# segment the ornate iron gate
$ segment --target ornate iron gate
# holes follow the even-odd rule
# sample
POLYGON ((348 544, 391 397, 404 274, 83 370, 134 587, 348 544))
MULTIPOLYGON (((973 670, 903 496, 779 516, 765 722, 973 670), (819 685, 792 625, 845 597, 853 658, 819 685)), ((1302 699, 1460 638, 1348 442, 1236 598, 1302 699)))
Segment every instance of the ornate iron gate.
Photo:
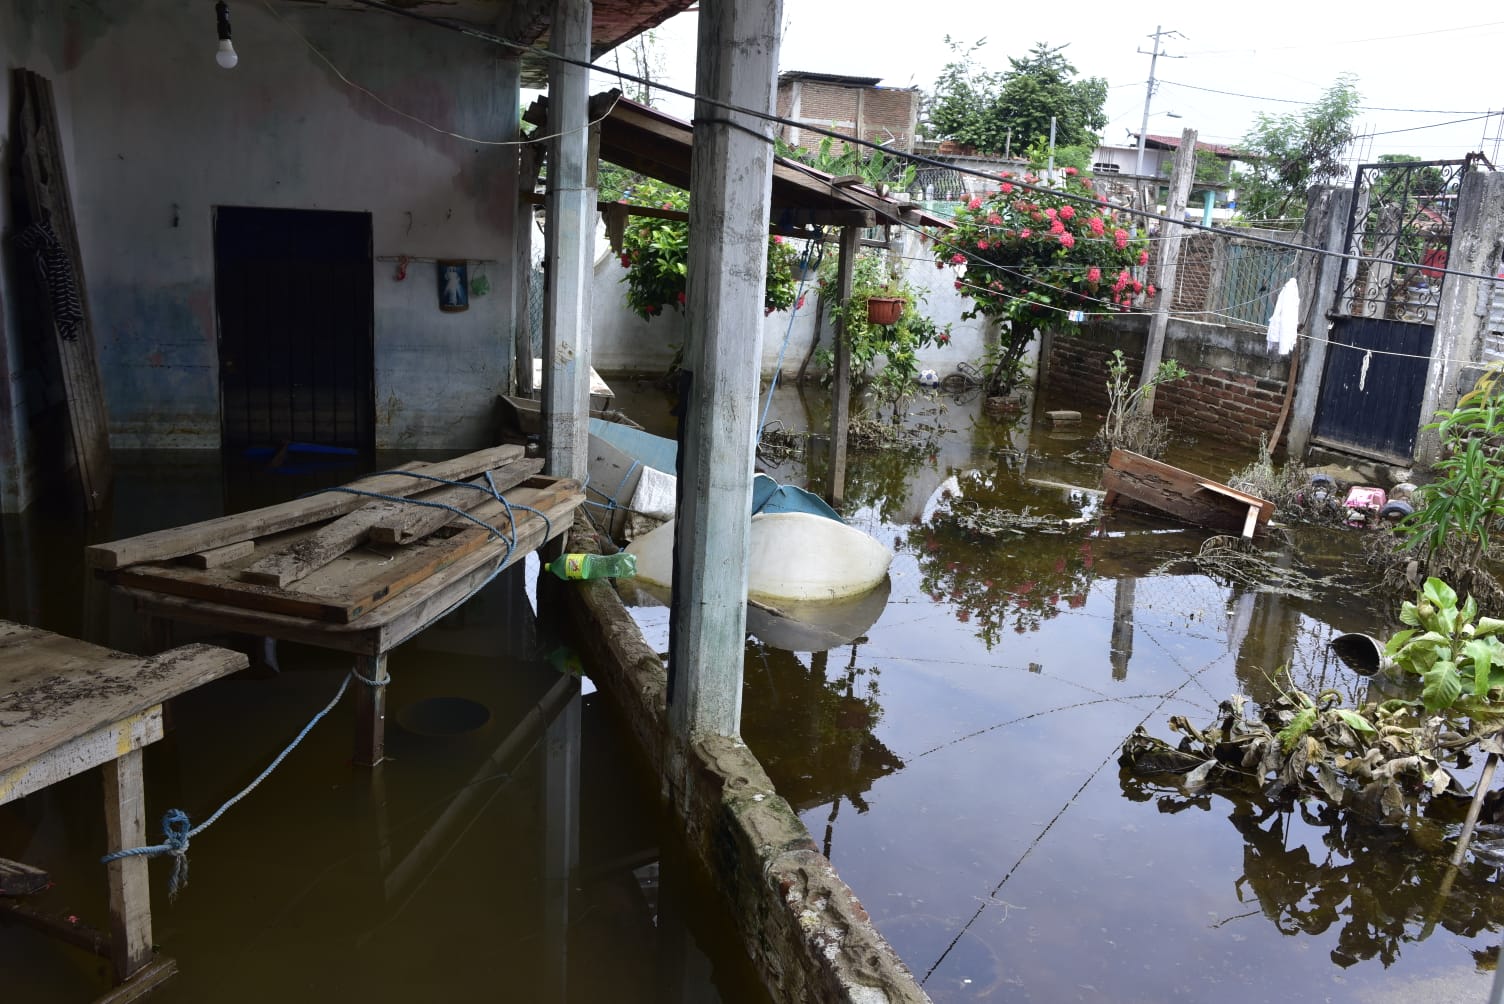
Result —
POLYGON ((1459 187, 1464 174, 1474 169, 1475 158, 1465 160, 1363 164, 1357 170, 1341 277, 1330 315, 1332 325, 1313 430, 1313 442, 1378 459, 1406 464, 1411 461, 1430 361, 1436 313, 1451 241, 1459 187))

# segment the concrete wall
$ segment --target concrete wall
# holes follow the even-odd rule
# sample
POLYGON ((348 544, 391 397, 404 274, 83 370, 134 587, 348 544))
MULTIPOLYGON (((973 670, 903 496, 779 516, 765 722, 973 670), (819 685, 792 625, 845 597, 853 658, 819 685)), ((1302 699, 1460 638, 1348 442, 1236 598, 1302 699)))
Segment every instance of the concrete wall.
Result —
MULTIPOLYGON (((614 256, 604 252, 597 260, 594 291, 595 301, 593 364, 599 372, 660 372, 666 370, 687 334, 683 314, 671 310, 647 322, 630 311, 626 304, 625 270, 614 256)), ((969 303, 954 288, 955 275, 952 269, 935 269, 930 246, 921 242, 915 232, 903 231, 895 253, 901 257, 910 284, 926 293, 924 308, 940 325, 952 324, 952 341, 949 347, 931 347, 920 354, 920 368, 934 368, 941 376, 953 372, 962 361, 978 364, 984 351, 986 327, 982 319, 960 320, 969 303)), ((806 285, 806 305, 796 313, 781 371, 786 377, 795 375, 809 350, 814 331, 815 284, 812 278, 806 285)), ((777 311, 763 319, 761 375, 767 380, 778 367, 778 356, 789 328, 790 311, 777 311)), ((832 335, 827 312, 821 345, 832 346, 832 335)), ((836 254, 832 243, 826 254, 836 254)))
POLYGON ((494 396, 505 389, 510 374, 512 282, 506 266, 515 209, 515 148, 455 139, 395 113, 341 80, 299 35, 307 37, 343 74, 394 107, 441 129, 483 139, 511 139, 518 110, 517 70, 493 45, 379 14, 280 4, 283 21, 258 4, 237 4, 232 14, 240 66, 226 72, 215 65, 212 6, 162 0, 120 4, 32 4, 0 32, 8 67, 26 64, 51 76, 66 118, 63 128, 71 150, 71 181, 114 447, 213 447, 219 445, 219 397, 211 216, 216 205, 358 211, 372 214, 375 254, 501 260, 484 268, 492 290, 458 315, 439 312, 432 265, 415 264, 401 283, 391 263, 374 262, 376 439, 378 447, 475 447, 488 440, 494 396))
MULTIPOLYGON (((1163 358, 1177 360, 1188 370, 1188 378, 1158 387, 1155 397, 1155 415, 1169 420, 1177 429, 1234 443, 1254 445, 1272 432, 1285 396, 1291 358, 1266 348, 1265 333, 1260 330, 1170 319, 1163 358)), ((1107 365, 1114 349, 1122 350, 1135 382, 1141 369, 1150 315, 1131 314, 1087 326, 1074 333, 1053 332, 1048 339, 1045 393, 1055 400, 1067 395, 1084 412, 1106 413, 1107 365)))

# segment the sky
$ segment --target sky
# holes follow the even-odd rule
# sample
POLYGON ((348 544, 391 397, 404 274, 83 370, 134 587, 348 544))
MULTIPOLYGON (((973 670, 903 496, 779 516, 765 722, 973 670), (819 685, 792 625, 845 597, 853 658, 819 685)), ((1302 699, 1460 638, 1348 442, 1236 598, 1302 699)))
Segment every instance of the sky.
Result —
MULTIPOLYGON (((1480 118, 1504 109, 1504 85, 1496 81, 1504 32, 1504 8, 1448 4, 1429 19, 1424 8, 1273 0, 1237 6, 1238 19, 1214 13, 1215 6, 1167 0, 1138 14, 1119 6, 1102 15, 1095 4, 985 4, 972 0, 938 0, 901 4, 888 0, 784 0, 780 68, 882 78, 883 86, 930 88, 952 55, 945 36, 967 44, 986 38, 978 57, 992 70, 1006 69, 1008 56, 1024 56, 1036 42, 1060 45, 1081 76, 1104 76, 1109 85, 1103 143, 1129 145, 1142 124, 1154 31, 1179 32, 1163 39, 1147 133, 1178 136, 1183 128, 1195 128, 1201 141, 1236 145, 1260 112, 1275 115, 1303 110, 1297 102, 1313 102, 1344 72, 1355 74, 1364 107, 1357 124, 1367 136, 1350 154, 1350 163, 1369 162, 1386 153, 1412 154, 1427 160, 1456 158, 1480 149, 1495 163, 1504 162, 1504 115, 1480 118)), ((673 18, 654 33, 666 83, 692 90, 697 16, 692 10, 673 18)), ((668 97, 661 105, 670 113, 689 118, 689 103, 668 97)))

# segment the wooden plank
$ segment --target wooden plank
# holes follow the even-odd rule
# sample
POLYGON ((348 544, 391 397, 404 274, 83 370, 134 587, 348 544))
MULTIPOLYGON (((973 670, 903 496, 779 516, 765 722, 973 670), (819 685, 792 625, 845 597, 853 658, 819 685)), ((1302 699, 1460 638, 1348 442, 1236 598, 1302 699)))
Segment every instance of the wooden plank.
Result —
MULTIPOLYGON (((486 529, 466 520, 463 531, 446 540, 424 540, 376 557, 347 553, 302 577, 292 589, 241 581, 232 568, 199 571, 174 564, 152 563, 133 565, 112 575, 117 584, 247 609, 335 623, 350 623, 393 600, 411 588, 481 549, 505 549, 505 544, 486 529)), ((543 486, 523 487, 510 496, 509 503, 543 509, 565 505, 569 511, 580 502, 577 481, 542 477, 543 486)), ((489 499, 473 511, 475 516, 507 535, 512 531, 503 505, 489 499)))
POLYGON ((244 540, 187 555, 180 560, 191 567, 202 569, 218 567, 249 556, 254 552, 255 542, 251 540, 244 540))
POLYGON ((246 655, 203 644, 191 644, 152 656, 138 658, 42 630, 0 620, 0 771, 8 771, 97 728, 125 720, 182 693, 248 666, 246 655))
MULTIPOLYGON (((469 512, 485 502, 495 500, 488 494, 491 487, 500 492, 507 492, 542 471, 542 458, 519 460, 492 472, 490 485, 482 478, 471 482, 486 491, 478 491, 473 488, 451 488, 423 497, 423 501, 452 505, 469 512)), ((371 528, 370 538, 378 543, 403 544, 423 538, 457 518, 448 510, 414 506, 403 507, 392 519, 378 523, 371 528)))
POLYGON ((51 883, 51 877, 47 871, 24 863, 0 857, 0 896, 13 897, 33 895, 46 889, 51 883))
MULTIPOLYGON (((509 552, 502 546, 481 548, 456 562, 441 575, 430 576, 395 598, 350 623, 330 623, 280 612, 250 609, 226 603, 180 596, 135 585, 124 586, 122 591, 136 601, 139 609, 150 615, 208 625, 220 629, 268 636, 356 654, 373 655, 386 652, 423 629, 490 578, 501 567, 507 567, 569 528, 573 511, 584 501, 577 481, 558 480, 559 492, 548 501, 538 497, 526 503, 545 512, 547 520, 533 513, 519 512, 516 547, 509 552)), ((322 578, 339 574, 327 567, 301 583, 304 588, 322 578)), ((339 560, 343 562, 358 559, 354 553, 339 560)), ((241 588, 263 588, 241 583, 241 588)), ((373 565, 374 559, 358 558, 373 565)), ((211 572, 192 572, 207 577, 211 572)))
POLYGON ((108 934, 80 920, 74 915, 65 916, 18 901, 0 902, 0 917, 24 924, 68 944, 102 958, 109 959, 110 943, 108 934))
POLYGON ((45 77, 17 68, 13 76, 19 97, 18 161, 21 189, 31 223, 48 223, 69 260, 82 312, 82 322, 73 331, 66 331, 53 312, 52 302, 44 287, 39 299, 58 354, 69 417, 69 430, 85 506, 91 511, 101 509, 107 501, 111 478, 107 419, 79 243, 51 83, 45 77))
POLYGON ((1230 532, 1242 533, 1250 506, 1257 506, 1255 531, 1266 524, 1274 509, 1274 504, 1174 467, 1125 450, 1114 449, 1103 473, 1103 482, 1108 494, 1106 504, 1121 504, 1123 499, 1199 526, 1230 532))
MULTIPOLYGON (((152 959, 152 934, 147 857, 131 856, 107 863, 112 960, 117 983, 126 981, 152 959)), ((133 749, 104 764, 103 779, 108 852, 146 845, 144 776, 141 750, 133 749)))
MULTIPOLYGON (((252 538, 256 538, 343 515, 365 505, 370 499, 345 492, 330 491, 258 509, 88 547, 85 553, 90 567, 111 570, 142 562, 166 560, 252 538)), ((469 478, 482 471, 506 465, 522 457, 524 448, 515 444, 489 448, 439 463, 413 466, 412 472, 454 481, 469 478)), ((365 478, 343 486, 371 492, 404 497, 433 488, 433 481, 392 473, 365 478)))
POLYGON ((177 974, 177 964, 174 959, 164 956, 156 956, 128 980, 94 1001, 94 1004, 131 1004, 146 997, 154 990, 177 974))
POLYGON ((322 567, 365 541, 373 525, 397 517, 400 504, 387 501, 371 502, 327 524, 314 533, 274 550, 239 572, 239 577, 246 582, 283 588, 322 567))
POLYGON ((161 704, 112 723, 104 724, 82 735, 68 739, 24 762, 0 771, 0 805, 40 791, 58 782, 93 768, 106 765, 124 752, 139 749, 161 739, 165 734, 161 704))

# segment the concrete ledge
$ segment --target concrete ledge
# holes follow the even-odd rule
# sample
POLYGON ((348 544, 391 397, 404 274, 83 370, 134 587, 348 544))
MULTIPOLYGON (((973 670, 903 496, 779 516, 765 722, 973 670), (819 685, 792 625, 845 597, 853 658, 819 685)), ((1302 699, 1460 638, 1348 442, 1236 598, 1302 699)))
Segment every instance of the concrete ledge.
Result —
MULTIPOLYGON (((822 854, 790 805, 777 794, 761 765, 738 737, 699 737, 679 755, 670 749, 666 706, 667 674, 662 659, 649 647, 613 588, 603 581, 559 585, 557 601, 567 611, 592 680, 609 696, 654 774, 663 780, 662 796, 683 824, 689 852, 723 893, 734 925, 773 1000, 797 1004, 810 1001, 891 1004, 930 1000, 878 931, 859 901, 822 854)), ((568 549, 591 549, 591 543, 575 538, 568 549)))

